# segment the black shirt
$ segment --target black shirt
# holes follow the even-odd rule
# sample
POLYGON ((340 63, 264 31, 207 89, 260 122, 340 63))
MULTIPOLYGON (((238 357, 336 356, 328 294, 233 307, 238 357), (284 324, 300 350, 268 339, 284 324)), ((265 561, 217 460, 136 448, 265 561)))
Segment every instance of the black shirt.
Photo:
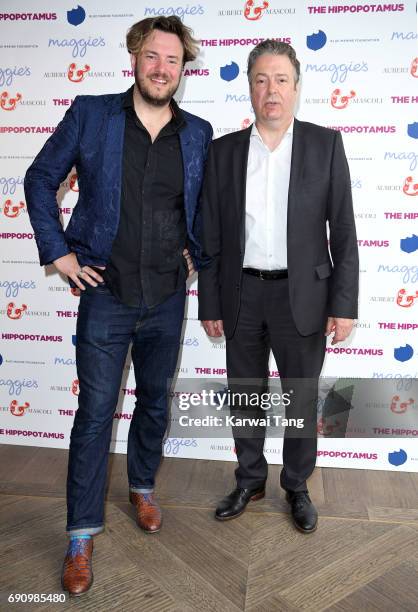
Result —
POLYGON ((174 99, 170 105, 173 117, 162 129, 154 141, 135 113, 132 86, 127 95, 124 104, 126 114, 124 138, 120 219, 109 262, 102 275, 115 297, 128 306, 138 306, 142 297, 149 308, 161 303, 180 288, 187 276, 187 265, 182 253, 186 245, 187 237, 183 192, 183 164, 178 133, 186 123, 174 99))

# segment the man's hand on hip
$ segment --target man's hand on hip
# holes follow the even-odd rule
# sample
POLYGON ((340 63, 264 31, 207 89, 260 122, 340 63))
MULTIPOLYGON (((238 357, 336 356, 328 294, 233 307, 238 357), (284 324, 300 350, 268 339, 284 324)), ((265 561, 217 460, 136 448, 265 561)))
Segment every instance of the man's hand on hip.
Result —
MULTIPOLYGON (((70 253, 53 261, 53 263, 59 272, 69 277, 82 291, 86 288, 83 282, 92 286, 96 287, 98 282, 103 282, 103 278, 89 266, 84 266, 80 267, 76 256, 74 253, 70 253)), ((105 269, 104 267, 100 267, 100 269, 105 269)))
POLYGON ((203 320, 202 324, 208 336, 213 337, 220 337, 224 335, 223 324, 223 320, 203 320))
POLYGON ((354 321, 353 319, 342 318, 332 317, 328 317, 326 328, 325 335, 328 336, 332 333, 334 333, 331 343, 333 345, 339 342, 341 342, 347 339, 351 332, 353 327, 354 321))

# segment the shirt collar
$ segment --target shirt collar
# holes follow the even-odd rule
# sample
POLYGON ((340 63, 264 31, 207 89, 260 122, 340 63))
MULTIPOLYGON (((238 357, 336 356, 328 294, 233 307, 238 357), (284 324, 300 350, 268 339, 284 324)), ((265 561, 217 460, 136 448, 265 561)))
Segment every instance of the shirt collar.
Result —
MULTIPOLYGON (((262 138, 256 126, 256 125, 255 121, 252 125, 252 128, 250 137, 256 137, 262 142, 263 142, 262 138)), ((284 135, 284 136, 288 135, 292 136, 293 135, 294 123, 294 118, 292 118, 292 120, 287 129, 284 135)))
MULTIPOLYGON (((172 118, 170 122, 176 130, 181 128, 187 123, 182 112, 176 101, 172 98, 170 102, 170 109, 172 113, 172 118)), ((133 84, 129 90, 126 93, 122 106, 125 110, 130 109, 134 110, 134 100, 133 102, 134 85, 133 84)))

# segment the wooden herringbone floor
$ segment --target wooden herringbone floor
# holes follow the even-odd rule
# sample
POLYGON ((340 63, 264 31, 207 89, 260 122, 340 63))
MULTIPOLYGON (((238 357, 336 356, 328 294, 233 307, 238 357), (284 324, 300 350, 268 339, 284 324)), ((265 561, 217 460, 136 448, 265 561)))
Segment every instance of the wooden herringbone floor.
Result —
POLYGON ((213 506, 234 484, 234 464, 199 460, 165 459, 158 478, 158 497, 163 506, 164 524, 160 534, 147 535, 136 527, 132 508, 127 501, 125 466, 126 456, 112 454, 106 520, 106 532, 95 539, 94 567, 95 581, 91 591, 81 598, 54 604, 7 604, 8 593, 60 593, 60 572, 65 549, 65 496, 66 451, 3 445, 0 449, 0 565, 1 610, 65 610, 169 612, 208 611, 298 611, 418 611, 418 474, 357 470, 317 469, 310 481, 310 491, 321 515, 317 532, 307 536, 296 531, 291 525, 284 496, 277 486, 279 466, 271 466, 266 500, 251 504, 245 514, 236 520, 218 524, 213 518, 213 506))

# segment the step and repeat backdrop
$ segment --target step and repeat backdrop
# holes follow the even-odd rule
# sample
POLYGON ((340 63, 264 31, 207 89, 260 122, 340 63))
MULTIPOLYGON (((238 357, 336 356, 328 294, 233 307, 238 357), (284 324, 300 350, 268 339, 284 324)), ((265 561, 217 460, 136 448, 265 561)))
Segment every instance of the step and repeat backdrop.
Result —
MULTIPOLYGON (((212 122, 215 138, 250 125, 254 118, 248 91, 246 59, 253 46, 267 37, 293 44, 303 67, 297 117, 341 131, 350 165, 361 266, 360 313, 353 336, 344 344, 328 345, 323 375, 335 380, 344 377, 392 381, 381 394, 371 394, 364 406, 369 418, 348 427, 346 439, 330 437, 339 424, 338 418, 319 422, 318 466, 418 471, 418 401, 413 388, 418 368, 418 61, 415 1, 375 3, 347 0, 276 0, 180 1, 154 0, 114 2, 110 0, 43 2, 27 0, 0 4, 0 228, 1 250, 0 297, 0 443, 67 448, 77 403, 78 387, 75 359, 78 297, 52 267, 41 268, 26 208, 23 186, 25 171, 77 95, 126 91, 134 81, 124 39, 128 28, 139 19, 159 15, 179 15, 202 43, 198 60, 185 66, 183 81, 175 97, 183 108, 212 122)), ((197 318, 197 279, 190 281, 176 390, 191 379, 197 388, 209 380, 225 382, 225 344, 207 338, 197 318)), ((169 436, 165 444, 166 456, 235 460, 232 438, 169 436)), ((125 453, 128 429, 135 404, 135 381, 129 356, 115 413, 112 450, 125 453)), ((76 169, 72 170, 57 193, 62 222, 66 226, 79 196, 76 169)), ((268 438, 265 451, 270 463, 281 463, 281 439, 268 438)), ((273 382, 280 376, 272 359, 269 372, 273 382)), ((173 392, 173 414, 179 393, 173 392)))

